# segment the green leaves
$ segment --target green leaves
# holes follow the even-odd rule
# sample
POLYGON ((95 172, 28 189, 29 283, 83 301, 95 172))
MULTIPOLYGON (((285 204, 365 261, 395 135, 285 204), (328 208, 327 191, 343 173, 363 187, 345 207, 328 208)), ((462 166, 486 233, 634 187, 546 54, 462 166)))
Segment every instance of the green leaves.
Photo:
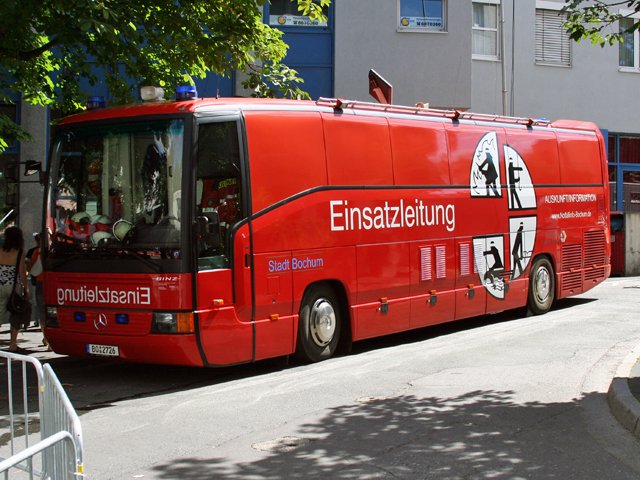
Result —
MULTIPOLYGON (((6 0, 0 3, 0 18, 12 20, 0 24, 0 100, 7 103, 19 93, 29 103, 55 106, 67 114, 82 107, 91 92, 82 90, 81 85, 94 85, 104 81, 110 93, 109 103, 125 103, 137 98, 138 85, 162 85, 167 91, 194 78, 203 78, 210 72, 229 76, 233 70, 246 71, 249 79, 247 84, 255 96, 272 96, 307 97, 300 87, 302 81, 295 71, 281 64, 288 47, 281 39, 282 33, 264 24, 259 6, 265 4, 264 0, 141 0, 133 2, 113 0, 6 0), (128 78, 140 82, 130 89, 128 78)), ((323 9, 331 0, 298 0, 300 11, 314 19, 323 19, 323 9)))
POLYGON ((624 33, 632 33, 640 27, 640 21, 632 16, 640 11, 640 0, 608 1, 597 0, 589 3, 585 0, 567 0, 561 12, 567 15, 567 20, 564 25, 568 32, 571 39, 577 42, 588 40, 594 45, 605 46, 624 42, 624 33), (631 27, 621 32, 619 28, 620 20, 633 18, 633 22, 631 27), (626 9, 631 13, 620 13, 620 8, 626 9))
POLYGON ((252 65, 249 71, 247 79, 242 81, 243 88, 253 91, 252 96, 262 98, 269 98, 277 96, 279 94, 287 98, 310 99, 308 93, 303 90, 300 85, 304 80, 298 77, 297 71, 282 64, 268 64, 259 68, 252 65))
POLYGON ((5 114, 0 114, 0 151, 4 151, 11 144, 16 141, 21 141, 30 140, 31 137, 28 133, 21 129, 10 119, 5 114))
POLYGON ((323 8, 330 6, 330 0, 320 0, 315 2, 312 0, 299 0, 298 3, 299 4, 298 8, 299 12, 303 15, 308 16, 313 20, 320 20, 324 19, 323 8))

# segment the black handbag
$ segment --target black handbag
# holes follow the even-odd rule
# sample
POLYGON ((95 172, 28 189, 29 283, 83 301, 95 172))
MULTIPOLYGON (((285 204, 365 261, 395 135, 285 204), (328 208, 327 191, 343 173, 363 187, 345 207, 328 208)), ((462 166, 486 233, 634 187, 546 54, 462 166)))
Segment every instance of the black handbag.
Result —
POLYGON ((24 313, 28 309, 29 303, 25 296, 14 290, 11 294, 8 300, 6 309, 10 312, 14 314, 20 314, 24 313))
POLYGON ((12 291, 8 299, 6 307, 8 311, 14 314, 25 314, 30 308, 30 303, 28 299, 24 296, 22 292, 17 291, 16 287, 18 280, 18 273, 20 258, 21 260, 22 249, 20 249, 18 255, 16 263, 12 291))

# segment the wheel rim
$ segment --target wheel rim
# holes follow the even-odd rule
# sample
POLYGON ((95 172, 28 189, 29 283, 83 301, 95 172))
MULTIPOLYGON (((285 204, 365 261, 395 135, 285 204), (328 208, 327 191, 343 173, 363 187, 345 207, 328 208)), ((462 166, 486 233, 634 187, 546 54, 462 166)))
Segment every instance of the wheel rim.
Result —
POLYGON ((546 303, 549 297, 551 290, 551 284, 549 272, 546 268, 542 267, 537 270, 534 280, 535 296, 538 302, 542 304, 546 303))
POLYGON ((331 303, 327 300, 323 298, 319 298, 314 303, 310 312, 310 331, 313 342, 320 347, 325 347, 330 343, 334 336, 336 328, 336 318, 335 311, 331 303))

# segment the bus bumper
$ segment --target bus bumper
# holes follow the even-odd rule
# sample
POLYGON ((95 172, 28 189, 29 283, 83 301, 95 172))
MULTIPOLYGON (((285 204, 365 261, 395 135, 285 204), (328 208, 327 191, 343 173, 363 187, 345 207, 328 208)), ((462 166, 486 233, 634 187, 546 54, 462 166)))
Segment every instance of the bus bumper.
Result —
POLYGON ((204 366, 197 343, 195 334, 149 334, 142 337, 138 336, 94 335, 81 334, 60 328, 46 327, 45 334, 50 346, 56 353, 70 356, 122 360, 131 362, 193 366, 204 366), (102 351, 100 354, 88 353, 102 351))

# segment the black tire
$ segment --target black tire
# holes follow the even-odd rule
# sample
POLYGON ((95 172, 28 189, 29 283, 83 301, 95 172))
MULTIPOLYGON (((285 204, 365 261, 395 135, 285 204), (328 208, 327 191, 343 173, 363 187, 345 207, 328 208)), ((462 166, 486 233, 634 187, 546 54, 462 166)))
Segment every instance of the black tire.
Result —
POLYGON ((553 267, 548 258, 544 257, 538 257, 534 262, 531 268, 528 299, 528 308, 529 312, 535 315, 540 315, 548 312, 551 308, 555 299, 555 279, 553 267))
POLYGON ((334 355, 339 343, 342 326, 342 311, 338 297, 330 286, 323 284, 309 286, 303 298, 300 309, 296 351, 296 357, 303 361, 312 363, 327 359, 334 355))

